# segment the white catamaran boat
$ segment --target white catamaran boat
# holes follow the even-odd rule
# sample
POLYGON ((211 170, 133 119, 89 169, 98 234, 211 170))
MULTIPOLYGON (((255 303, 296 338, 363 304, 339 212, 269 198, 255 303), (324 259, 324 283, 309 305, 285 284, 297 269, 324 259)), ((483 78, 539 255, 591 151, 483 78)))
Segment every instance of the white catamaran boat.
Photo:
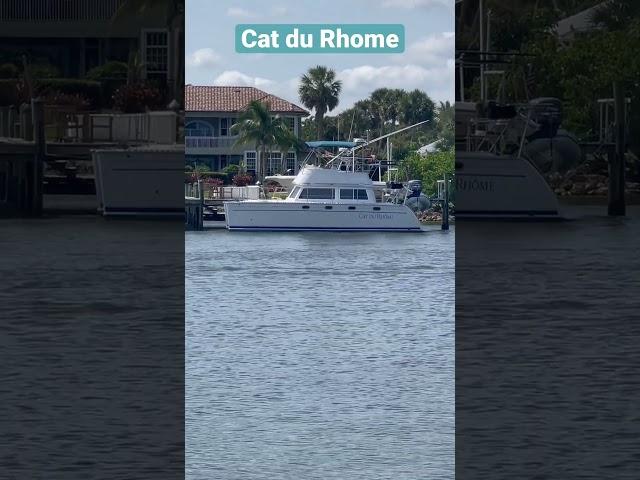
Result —
POLYGON ((376 202, 372 180, 365 173, 313 166, 304 166, 293 181, 293 189, 285 200, 225 201, 225 216, 227 228, 231 230, 300 231, 366 231, 421 232, 421 228, 417 217, 409 207, 403 204, 376 202))
MULTIPOLYGON (((339 153, 320 165, 306 164, 291 181, 291 190, 285 200, 277 199, 233 201, 224 202, 226 227, 230 230, 299 231, 371 231, 422 232, 421 227, 416 215, 409 206, 414 198, 421 195, 420 189, 408 190, 401 202, 397 194, 384 201, 383 192, 377 189, 379 182, 372 180, 369 169, 356 162, 355 152, 373 143, 428 122, 423 121, 365 142, 345 142, 339 153)), ((322 147, 328 142, 312 142, 311 147, 322 147)), ((273 176, 267 178, 271 180, 279 180, 273 176)))

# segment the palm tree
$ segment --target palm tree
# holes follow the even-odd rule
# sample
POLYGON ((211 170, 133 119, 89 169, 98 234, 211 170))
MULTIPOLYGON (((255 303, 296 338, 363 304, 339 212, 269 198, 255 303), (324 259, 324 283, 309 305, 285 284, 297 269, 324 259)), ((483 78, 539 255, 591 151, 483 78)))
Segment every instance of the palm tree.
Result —
POLYGON ((341 81, 335 79, 336 75, 335 71, 323 66, 317 66, 308 70, 308 72, 301 77, 301 82, 299 88, 299 95, 302 102, 308 109, 315 109, 315 119, 318 139, 322 139, 324 132, 324 127, 323 120, 325 113, 334 109, 338 104, 338 99, 342 86, 341 81))
POLYGON ((434 103, 428 94, 418 89, 416 89, 401 97, 399 104, 399 116, 403 123, 407 125, 414 124, 426 120, 430 121, 429 127, 433 127, 433 123, 435 107, 434 103))
POLYGON ((262 181, 265 175, 267 163, 267 155, 273 147, 278 147, 285 157, 288 149, 296 147, 298 143, 297 139, 280 116, 272 116, 269 104, 254 100, 249 103, 247 107, 240 115, 237 123, 233 125, 231 129, 232 133, 238 135, 235 145, 254 144, 259 155, 256 161, 256 176, 262 181))

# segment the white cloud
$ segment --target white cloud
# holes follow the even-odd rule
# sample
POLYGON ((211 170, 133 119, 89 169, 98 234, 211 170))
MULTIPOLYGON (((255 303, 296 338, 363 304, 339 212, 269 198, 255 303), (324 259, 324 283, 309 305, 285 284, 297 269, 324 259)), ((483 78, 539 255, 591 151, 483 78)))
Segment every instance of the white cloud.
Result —
POLYGON ((228 71, 224 71, 214 79, 213 83, 214 85, 229 86, 251 86, 259 88, 270 88, 274 86, 275 82, 266 78, 250 76, 235 70, 228 71))
POLYGON ((356 101, 366 98, 374 90, 378 88, 401 88, 406 90, 419 89, 424 91, 435 101, 454 100, 454 60, 446 60, 442 65, 429 68, 423 66, 412 64, 402 66, 392 65, 377 67, 366 65, 340 71, 336 74, 343 84, 343 91, 341 98, 339 110, 343 110, 350 107, 356 101))
MULTIPOLYGON (((338 71, 337 76, 342 82, 342 91, 340 95, 340 104, 329 114, 334 115, 348 109, 357 101, 367 98, 374 89, 381 88, 401 88, 407 90, 419 89, 424 91, 436 102, 449 100, 454 101, 454 59, 442 59, 438 65, 429 67, 417 64, 376 66, 364 65, 338 71)), ((236 70, 228 70, 219 75, 213 80, 213 85, 240 86, 252 86, 287 100, 303 107, 298 96, 299 76, 282 80, 278 80, 248 75, 236 70)))
POLYGON ((244 9, 237 7, 229 7, 226 12, 227 16, 239 18, 250 18, 254 16, 252 13, 245 9, 244 9))
POLYGON ((433 34, 426 37, 422 38, 408 46, 404 54, 393 58, 399 61, 426 66, 436 66, 445 64, 447 61, 454 58, 455 44, 455 36, 453 32, 445 32, 443 33, 433 34))
POLYGON ((209 48, 202 48, 188 55, 186 61, 187 66, 195 68, 201 68, 212 67, 217 65, 221 58, 213 49, 209 48))
POLYGON ((272 15, 277 17, 284 16, 288 13, 288 8, 285 6, 280 5, 282 6, 274 6, 271 10, 272 15))
POLYGON ((453 7, 454 3, 454 0, 382 0, 382 7, 412 9, 417 8, 427 8, 437 6, 442 6, 453 7))

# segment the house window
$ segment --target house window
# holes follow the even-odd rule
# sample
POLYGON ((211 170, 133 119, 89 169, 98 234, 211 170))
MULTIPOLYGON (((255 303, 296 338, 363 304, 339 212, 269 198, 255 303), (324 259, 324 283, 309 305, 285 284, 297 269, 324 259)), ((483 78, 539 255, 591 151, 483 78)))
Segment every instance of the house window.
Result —
POLYGON ((286 155, 286 169, 289 170, 293 170, 295 173, 296 161, 296 153, 294 152, 288 152, 286 155))
POLYGON ((213 136, 213 132, 212 127, 208 124, 204 122, 198 121, 191 121, 185 125, 185 136, 193 136, 197 137, 208 136, 210 137, 213 136))
POLYGON ((245 169, 248 171, 256 171, 256 160, 257 156, 255 151, 248 151, 244 153, 244 157, 245 169))
POLYGON ((334 189, 330 188, 304 188, 301 192, 299 199, 334 199, 334 189))
POLYGON ((295 118, 293 117, 283 117, 283 120, 284 122, 292 133, 294 132, 295 118))
POLYGON ((267 175, 273 175, 277 173, 281 168, 282 154, 279 152, 269 152, 269 159, 267 169, 267 175))
POLYGON ((220 135, 223 136, 233 136, 233 132, 232 132, 231 128, 236 122, 236 118, 221 118, 220 121, 220 135))
POLYGON ((156 79, 162 84, 166 84, 168 78, 169 64, 169 33, 165 30, 145 30, 143 33, 143 50, 144 66, 147 79, 156 79))

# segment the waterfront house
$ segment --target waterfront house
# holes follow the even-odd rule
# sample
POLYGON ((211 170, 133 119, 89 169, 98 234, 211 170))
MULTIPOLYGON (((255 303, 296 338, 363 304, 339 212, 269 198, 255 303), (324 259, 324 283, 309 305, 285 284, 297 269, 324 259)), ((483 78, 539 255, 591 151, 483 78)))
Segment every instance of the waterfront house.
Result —
POLYGON ((142 75, 144 79, 152 79, 177 92, 182 81, 184 41, 184 29, 183 24, 184 1, 171 0, 148 2, 142 6, 131 0, 3 0, 0 4, 0 64, 7 61, 14 62, 27 51, 32 63, 47 63, 57 67, 64 78, 81 78, 92 68, 110 61, 128 61, 132 53, 138 53, 143 68, 142 75))
MULTIPOLYGON (((306 110, 288 101, 253 87, 239 86, 202 86, 186 85, 185 90, 185 134, 186 162, 191 165, 207 165, 212 171, 219 171, 232 164, 243 165, 248 172, 255 171, 257 155, 255 145, 235 145, 236 139, 231 130, 231 126, 236 123, 238 117, 251 101, 258 100, 269 105, 273 114, 283 117, 294 134, 300 138, 302 130, 301 119, 309 115, 306 110)), ((283 152, 274 149, 269 155, 266 174, 271 175, 281 170, 283 152)), ((287 168, 297 173, 299 162, 295 151, 284 152, 287 168)))

